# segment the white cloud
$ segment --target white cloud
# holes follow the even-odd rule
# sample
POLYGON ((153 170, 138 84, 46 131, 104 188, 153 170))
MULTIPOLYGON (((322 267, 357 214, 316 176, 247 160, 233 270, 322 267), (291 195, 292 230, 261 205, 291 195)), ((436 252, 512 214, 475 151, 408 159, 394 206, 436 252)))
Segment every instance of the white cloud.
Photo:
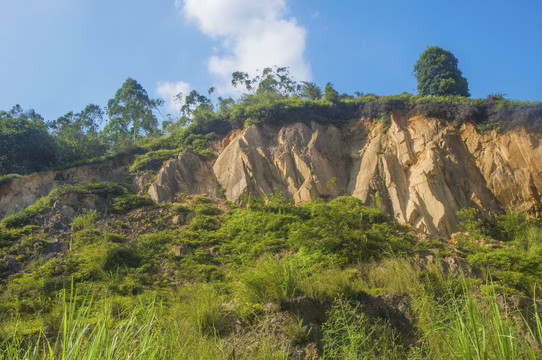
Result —
POLYGON ((182 93, 184 98, 190 92, 191 88, 189 84, 185 82, 181 81, 177 82, 172 82, 162 81, 157 84, 156 92, 160 97, 164 99, 167 111, 174 116, 178 115, 183 104, 175 98, 177 94, 182 93))
POLYGON ((276 65, 280 67, 288 65, 291 75, 297 80, 311 80, 310 67, 303 57, 305 48, 306 30, 297 24, 296 18, 286 18, 287 11, 286 0, 175 0, 176 6, 190 20, 195 22, 203 33, 213 38, 219 38, 222 42, 219 54, 211 57, 208 63, 209 71, 222 79, 223 84, 218 86, 218 90, 223 93, 232 93, 232 89, 229 84, 232 72, 240 70, 254 74, 256 70, 276 65))

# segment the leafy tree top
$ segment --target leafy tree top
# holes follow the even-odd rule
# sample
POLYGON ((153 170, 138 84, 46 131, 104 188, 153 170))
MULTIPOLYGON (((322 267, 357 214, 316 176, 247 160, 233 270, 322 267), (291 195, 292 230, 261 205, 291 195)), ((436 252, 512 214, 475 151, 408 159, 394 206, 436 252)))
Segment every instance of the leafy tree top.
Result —
POLYGON ((462 72, 458 67, 458 59, 449 51, 436 46, 432 46, 425 49, 414 66, 414 74, 418 83, 417 87, 420 95, 427 95, 442 96, 449 95, 470 96, 467 80, 462 76, 462 72))
POLYGON ((163 101, 159 99, 151 99, 144 88, 134 79, 128 78, 117 91, 114 98, 108 101, 107 110, 110 120, 104 130, 112 138, 112 142, 118 145, 129 143, 134 143, 143 136, 148 136, 159 135, 158 122, 153 110, 162 105, 163 101))

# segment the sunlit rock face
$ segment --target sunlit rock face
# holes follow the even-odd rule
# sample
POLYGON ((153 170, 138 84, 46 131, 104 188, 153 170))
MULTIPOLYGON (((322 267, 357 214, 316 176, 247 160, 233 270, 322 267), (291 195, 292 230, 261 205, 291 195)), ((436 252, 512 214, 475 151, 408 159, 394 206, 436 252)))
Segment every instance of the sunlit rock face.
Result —
POLYGON ((247 195, 266 195, 279 192, 292 197, 297 203, 313 200, 319 197, 333 197, 341 195, 355 196, 367 204, 375 204, 375 199, 400 222, 409 224, 420 230, 434 234, 448 235, 457 230, 458 223, 456 211, 468 207, 475 207, 486 213, 508 210, 527 210, 534 205, 542 185, 542 148, 540 144, 541 135, 519 129, 500 134, 494 131, 481 134, 470 123, 456 129, 442 121, 413 114, 394 114, 390 128, 386 132, 380 123, 363 119, 353 121, 339 129, 332 125, 309 124, 297 123, 282 127, 264 125, 252 126, 237 135, 222 151, 213 166, 214 175, 223 188, 228 199, 236 201, 247 195))
MULTIPOLYGON (((508 210, 529 210, 540 205, 540 190, 542 186, 542 134, 519 127, 505 133, 490 132, 480 133, 472 124, 464 124, 458 129, 441 120, 422 116, 414 112, 407 113, 396 111, 391 117, 391 125, 386 129, 379 121, 367 119, 353 119, 342 127, 315 123, 294 123, 284 126, 261 124, 232 132, 213 147, 218 156, 212 160, 207 160, 190 151, 182 152, 177 159, 164 162, 156 177, 141 178, 138 191, 146 191, 156 202, 173 202, 179 194, 201 194, 241 202, 251 195, 260 196, 281 193, 298 203, 346 195, 357 197, 367 204, 381 207, 394 216, 399 222, 411 225, 424 232, 446 236, 457 230, 458 222, 456 211, 472 206, 487 214, 508 210), (152 181, 149 187, 142 186, 146 181, 152 181)), ((38 173, 0 186, 0 215, 5 216, 29 205, 60 183, 96 180, 114 180, 127 175, 125 169, 130 162, 125 158, 123 163, 107 163, 55 172, 38 173)))

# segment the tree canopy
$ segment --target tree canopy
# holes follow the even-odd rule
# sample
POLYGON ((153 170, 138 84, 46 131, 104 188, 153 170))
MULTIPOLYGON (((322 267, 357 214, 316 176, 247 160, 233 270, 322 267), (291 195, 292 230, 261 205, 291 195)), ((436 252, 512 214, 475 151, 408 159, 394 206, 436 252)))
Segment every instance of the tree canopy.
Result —
POLYGON ((63 116, 49 123, 49 127, 53 130, 52 134, 56 140, 57 146, 57 162, 61 164, 68 164, 76 161, 93 158, 104 155, 107 151, 107 147, 99 128, 103 120, 103 110, 97 105, 93 104, 89 104, 80 113, 69 112, 63 116))
POLYGON ((25 111, 17 104, 9 111, 0 111, 0 174, 5 174, 14 173, 23 174, 40 171, 44 170, 55 163, 55 151, 54 140, 47 130, 47 126, 42 117, 33 110, 25 111))
POLYGON ((458 67, 458 59, 449 51, 436 46, 432 46, 425 49, 414 66, 414 74, 418 83, 417 87, 420 95, 429 95, 440 96, 451 95, 470 96, 467 79, 462 76, 462 72, 458 67))
POLYGON ((110 119, 104 130, 113 148, 121 148, 135 144, 141 137, 160 135, 161 133, 158 127, 158 122, 156 117, 153 112, 158 106, 162 105, 163 100, 159 99, 151 99, 144 88, 134 79, 128 78, 117 91, 114 98, 108 101, 107 110, 110 119))

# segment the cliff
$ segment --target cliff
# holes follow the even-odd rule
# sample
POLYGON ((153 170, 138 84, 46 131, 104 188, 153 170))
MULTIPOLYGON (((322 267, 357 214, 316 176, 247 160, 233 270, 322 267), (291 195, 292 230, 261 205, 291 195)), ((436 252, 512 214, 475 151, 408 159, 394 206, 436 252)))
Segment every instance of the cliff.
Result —
POLYGON ((409 224, 422 231, 434 234, 448 235, 457 230, 458 221, 455 213, 462 208, 475 207, 487 214, 507 210, 528 210, 538 206, 541 184, 542 159, 541 134, 530 133, 521 127, 503 134, 493 131, 480 134, 472 124, 466 123, 457 129, 437 119, 412 114, 395 113, 387 132, 381 123, 364 119, 352 121, 340 129, 332 125, 295 123, 282 127, 267 125, 253 125, 225 139, 219 155, 213 164, 194 166, 192 161, 184 161, 185 155, 166 163, 148 192, 158 202, 171 201, 177 192, 193 193, 190 186, 199 186, 197 191, 223 197, 232 201, 239 201, 248 195, 266 195, 280 192, 300 203, 322 197, 326 198, 349 194, 368 204, 373 203, 384 208, 400 222, 409 224), (200 174, 199 181, 186 181, 190 169, 200 174), (186 184, 179 190, 180 183, 186 184))
MULTIPOLYGON (((476 207, 487 215, 505 210, 521 210, 538 209, 540 205, 542 159, 541 134, 520 128, 503 133, 492 131, 481 133, 469 122, 456 128, 438 119, 425 117, 414 112, 404 113, 397 111, 392 115, 389 129, 376 120, 356 119, 339 128, 333 125, 294 123, 282 127, 268 124, 254 125, 226 136, 217 148, 218 157, 210 162, 189 151, 182 152, 177 159, 166 161, 148 188, 148 193, 156 202, 172 202, 178 194, 205 194, 233 201, 241 201, 249 195, 266 195, 280 193, 293 198, 297 204, 314 199, 350 195, 385 209, 400 222, 409 224, 424 232, 448 236, 457 230, 458 222, 456 212, 465 207, 476 207)), ((55 178, 71 177, 72 182, 121 176, 124 166, 111 164, 100 169, 72 170, 65 172, 35 174, 0 187, 0 208, 4 216, 29 204, 52 188, 55 178)))

